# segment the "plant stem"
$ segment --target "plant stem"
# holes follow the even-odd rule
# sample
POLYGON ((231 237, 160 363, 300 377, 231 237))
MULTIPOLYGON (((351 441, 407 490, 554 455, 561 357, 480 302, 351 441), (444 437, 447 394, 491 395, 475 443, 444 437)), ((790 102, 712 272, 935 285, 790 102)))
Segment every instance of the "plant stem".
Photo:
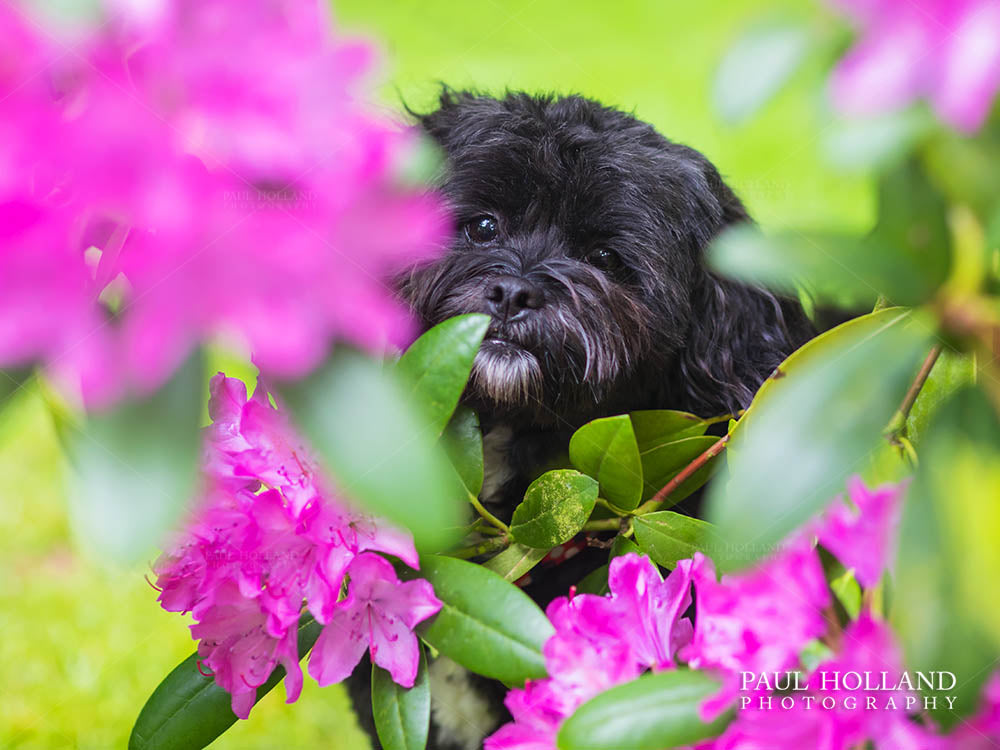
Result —
POLYGON ((476 496, 469 492, 468 495, 468 500, 482 518, 505 534, 509 534, 509 527, 485 508, 476 496))
POLYGON ((710 460, 721 453, 731 437, 727 433, 686 466, 648 501, 634 511, 632 515, 641 515, 651 512, 661 505, 666 498, 710 460))
POLYGON ((621 519, 617 518, 611 519, 601 519, 587 522, 582 528, 582 531, 612 531, 619 530, 621 526, 621 519))
POLYGON ((884 433, 887 439, 894 445, 900 445, 899 438, 905 428, 907 418, 920 392, 942 351, 942 346, 938 343, 929 352, 897 411, 893 415, 884 433))
POLYGON ((466 547, 447 553, 448 556, 455 557, 461 559, 468 559, 494 551, 498 551, 506 548, 509 544, 510 540, 507 535, 501 535, 484 541, 478 544, 466 547))

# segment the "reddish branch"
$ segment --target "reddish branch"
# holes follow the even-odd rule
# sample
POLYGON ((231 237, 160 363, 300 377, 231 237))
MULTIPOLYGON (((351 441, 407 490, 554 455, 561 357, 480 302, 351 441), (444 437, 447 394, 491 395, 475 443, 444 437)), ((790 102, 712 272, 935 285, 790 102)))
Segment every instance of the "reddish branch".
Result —
POLYGON ((641 512, 645 509, 658 506, 683 483, 712 459, 723 451, 730 438, 729 433, 721 438, 691 462, 663 487, 645 504, 637 512, 641 512))

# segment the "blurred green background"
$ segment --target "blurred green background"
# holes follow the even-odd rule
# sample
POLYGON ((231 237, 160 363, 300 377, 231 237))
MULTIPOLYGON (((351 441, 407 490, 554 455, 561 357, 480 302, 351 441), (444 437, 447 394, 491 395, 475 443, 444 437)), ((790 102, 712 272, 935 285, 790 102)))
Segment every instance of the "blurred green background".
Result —
MULTIPOLYGON (((709 97, 713 69, 736 33, 761 15, 762 5, 754 0, 717 0, 711 4, 665 0, 580 0, 572 4, 550 0, 471 1, 433 0, 347 0, 336 4, 340 27, 381 39, 386 61, 377 78, 381 99, 395 109, 402 99, 417 109, 431 107, 438 82, 496 92, 506 88, 581 93, 627 110, 653 123, 668 137, 702 150, 719 168, 764 226, 865 228, 872 220, 871 187, 862 175, 842 175, 821 161, 819 143, 825 116, 810 86, 820 71, 805 69, 765 112, 745 127, 727 128, 713 115, 709 97)), ((0 600, 0 748, 124 748, 135 714, 160 679, 194 648, 183 617, 160 610, 143 576, 149 568, 111 569, 90 558, 71 536, 63 491, 67 470, 37 390, 28 387, 0 412, 0 600)), ((364 748, 367 743, 358 731, 340 687, 320 689, 308 679, 300 702, 286 707, 280 688, 214 744, 216 748, 364 748)), ((764 10, 800 15, 815 12, 815 0, 768 3, 764 10)))

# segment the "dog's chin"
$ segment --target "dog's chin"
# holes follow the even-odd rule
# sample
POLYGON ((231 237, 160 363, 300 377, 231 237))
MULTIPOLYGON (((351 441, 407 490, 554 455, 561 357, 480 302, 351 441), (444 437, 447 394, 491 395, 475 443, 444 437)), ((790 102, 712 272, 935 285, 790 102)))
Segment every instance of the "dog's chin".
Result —
POLYGON ((543 375, 540 362, 535 355, 516 344, 501 339, 487 339, 483 343, 474 361, 471 376, 471 386, 479 397, 500 407, 523 407, 541 400, 543 388, 543 375))

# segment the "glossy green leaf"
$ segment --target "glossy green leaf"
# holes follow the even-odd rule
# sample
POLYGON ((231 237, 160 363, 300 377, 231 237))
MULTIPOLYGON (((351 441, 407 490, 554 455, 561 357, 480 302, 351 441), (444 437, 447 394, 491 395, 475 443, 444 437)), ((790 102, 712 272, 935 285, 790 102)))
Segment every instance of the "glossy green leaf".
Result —
POLYGON ((678 560, 691 558, 697 550, 711 555, 710 545, 712 538, 711 524, 701 520, 669 511, 662 511, 639 516, 633 519, 636 541, 640 550, 661 566, 673 568, 678 560))
MULTIPOLYGON (((718 441, 718 437, 708 436, 695 436, 661 444, 641 454, 644 478, 643 501, 649 499, 695 459, 718 441)), ((714 470, 714 464, 718 460, 718 455, 712 459, 694 476, 675 490, 666 501, 668 506, 677 503, 706 481, 714 470)))
POLYGON ((727 51, 715 76, 712 99, 715 109, 724 120, 735 123, 744 121, 755 113, 780 90, 804 60, 812 44, 811 34, 807 27, 781 21, 757 25, 746 32, 727 51))
POLYGON ((643 477, 638 445, 631 421, 628 414, 594 420, 578 429, 571 438, 569 446, 570 458, 574 466, 584 473, 597 479, 600 485, 600 495, 616 506, 625 510, 633 510, 639 503, 642 495, 643 477))
POLYGON ((527 573, 548 554, 549 548, 533 548, 521 544, 513 543, 505 550, 487 561, 483 566, 499 575, 507 581, 512 583, 518 580, 527 573))
POLYGON ((556 470, 544 473, 528 487, 523 501, 514 511, 510 527, 513 538, 519 543, 530 547, 548 549, 571 539, 585 524, 594 508, 598 495, 598 483, 590 477, 572 470, 556 470))
POLYGON ((467 491, 473 496, 478 497, 483 485, 484 471, 483 441, 477 413, 468 407, 460 406, 455 412, 442 437, 442 444, 455 470, 467 491))
POLYGON ((728 481, 714 481, 708 489, 708 519, 717 525, 718 534, 726 549, 747 551, 747 559, 726 561, 731 565, 750 563, 821 509, 842 489, 847 477, 856 471, 883 439, 882 431, 899 405, 929 347, 929 324, 908 311, 888 309, 851 321, 818 337, 787 359, 766 382, 732 434, 735 451, 729 454, 728 481))
POLYGON ((422 649, 420 649, 420 664, 414 685, 408 689, 397 685, 387 671, 373 664, 371 680, 372 708, 376 732, 384 750, 425 750, 429 730, 431 698, 426 659, 422 649))
POLYGON ((608 579, 609 569, 609 565, 605 564, 594 570, 588 574, 576 584, 576 592, 580 594, 593 594, 599 596, 603 596, 609 593, 608 579))
POLYGON ((398 370, 408 383, 411 399, 425 411, 430 428, 438 435, 445 428, 455 409, 468 381, 473 362, 489 324, 489 316, 481 314, 468 314, 451 318, 435 326, 418 338, 401 357, 397 365, 398 370))
POLYGON ((432 583, 437 597, 443 602, 442 611, 418 627, 418 631, 423 639, 438 651, 469 670, 511 685, 547 676, 541 649, 554 630, 545 615, 525 593, 495 573, 479 565, 456 559, 430 555, 422 557, 420 575, 432 583))
POLYGON ((623 535, 617 535, 613 541, 609 556, 609 560, 631 553, 640 553, 641 550, 637 544, 627 537, 623 535))
POLYGON ((400 384, 394 370, 341 346, 326 364, 305 379, 279 389, 283 401, 335 477, 340 490, 376 515, 382 516, 410 529, 420 550, 441 550, 453 541, 453 530, 459 526, 466 506, 454 472, 437 439, 440 430, 429 423, 414 405, 408 388, 400 384))
POLYGON ((63 420, 61 430, 67 453, 75 471, 68 488, 71 518, 77 535, 100 554, 121 563, 132 563, 147 557, 181 515, 194 491, 201 445, 199 426, 202 402, 205 397, 201 356, 193 355, 160 390, 143 400, 121 403, 109 411, 91 415, 82 422, 63 420))
POLYGON ((1000 656, 1000 601, 995 595, 995 583, 1000 577, 1000 502, 1000 425, 989 399, 974 387, 959 392, 941 408, 925 438, 917 476, 907 494, 901 527, 892 618, 905 650, 907 667, 921 671, 942 670, 955 673, 957 684, 953 691, 957 698, 953 711, 942 705, 931 713, 946 727, 976 708, 981 686, 993 671, 985 667, 1000 656))
POLYGON ((930 422, 937 411, 954 393, 974 383, 976 379, 976 362, 972 355, 962 354, 949 349, 943 349, 912 407, 906 422, 904 433, 913 443, 919 449, 927 433, 930 422))
MULTIPOLYGON (((211 743, 237 721, 237 716, 231 711, 231 694, 215 684, 213 677, 204 675, 198 668, 198 655, 196 652, 179 664, 158 686, 144 705, 131 732, 128 750, 197 750, 211 743)), ((298 652, 302 657, 312 648, 323 627, 307 614, 300 621, 298 635, 298 652)), ((257 702, 285 677, 284 667, 277 667, 267 681, 257 689, 257 702)))
POLYGON ((640 452, 647 451, 664 443, 678 440, 683 438, 703 435, 709 426, 709 422, 687 412, 671 410, 640 410, 629 414, 640 452))
POLYGON ((698 715, 700 703, 719 691, 719 681, 703 672, 680 668, 663 672, 646 674, 636 680, 613 688, 584 703, 561 727, 557 742, 559 750, 660 750, 693 744, 698 741, 716 736, 725 728, 731 716, 724 716, 711 723, 702 722, 698 715))

